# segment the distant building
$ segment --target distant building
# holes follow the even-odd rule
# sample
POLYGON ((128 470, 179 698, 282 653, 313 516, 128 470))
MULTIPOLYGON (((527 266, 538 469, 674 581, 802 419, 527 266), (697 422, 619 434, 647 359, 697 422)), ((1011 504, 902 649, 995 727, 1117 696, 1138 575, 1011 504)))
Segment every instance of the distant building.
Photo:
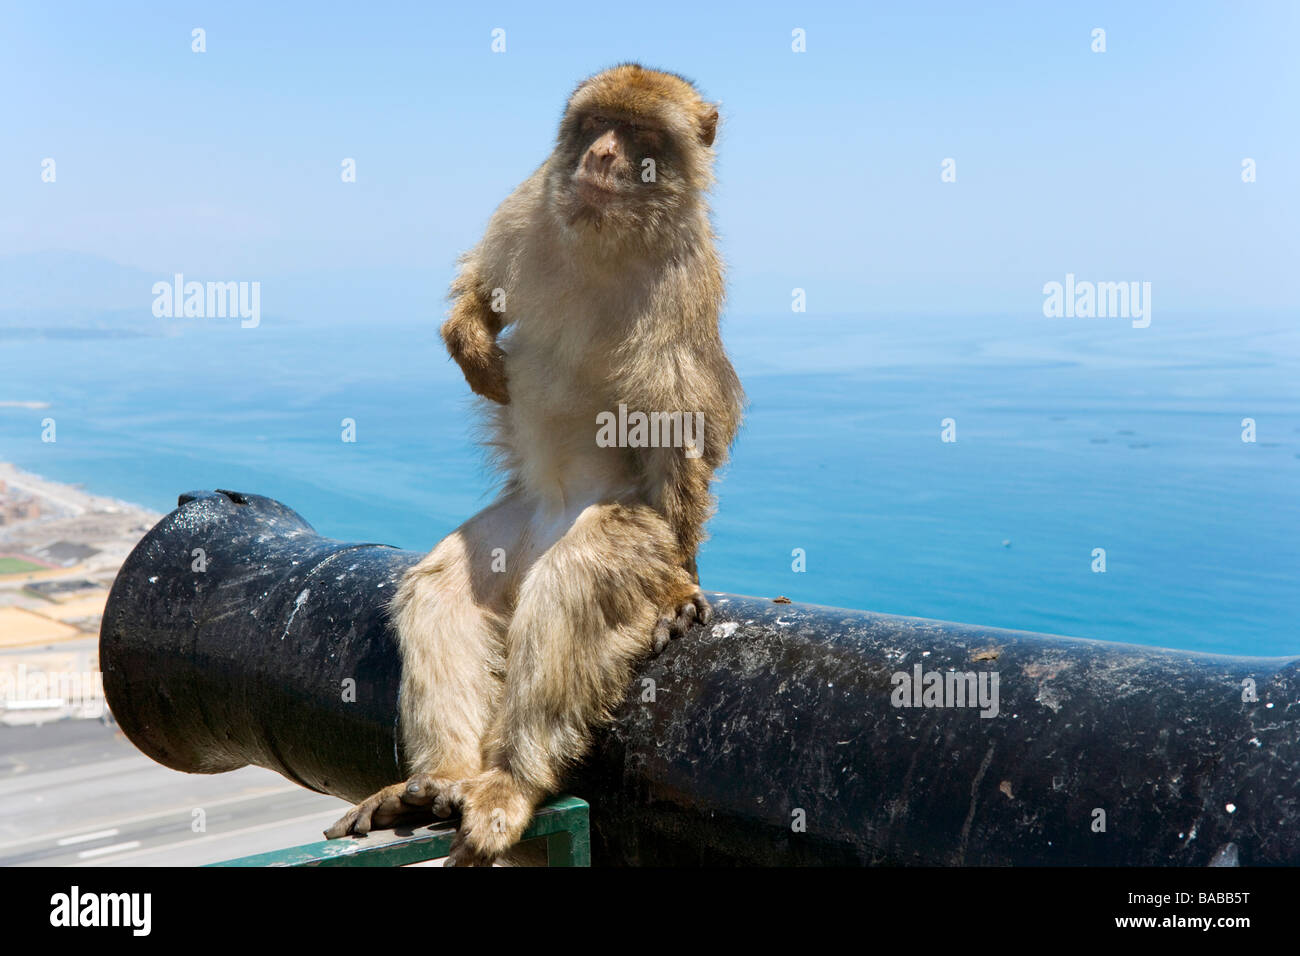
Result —
POLYGON ((102 590, 103 586, 93 581, 82 579, 60 579, 27 583, 23 589, 33 594, 52 601, 66 600, 83 593, 102 590))
POLYGON ((62 567, 70 567, 100 552, 97 548, 64 540, 60 540, 38 549, 33 552, 37 557, 42 558, 62 567))

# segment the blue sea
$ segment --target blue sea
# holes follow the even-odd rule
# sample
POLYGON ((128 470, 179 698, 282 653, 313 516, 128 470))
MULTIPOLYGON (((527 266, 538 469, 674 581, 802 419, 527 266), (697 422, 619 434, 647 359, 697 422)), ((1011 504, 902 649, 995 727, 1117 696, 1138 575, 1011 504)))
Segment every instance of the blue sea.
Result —
MULTIPOLYGON (((1194 650, 1260 655, 1300 654, 1300 335, 1294 315, 1156 316, 1146 330, 1121 319, 1045 319, 1034 307, 1022 317, 726 317, 724 335, 751 402, 730 463, 717 486, 719 509, 699 563, 705 588, 907 615, 1194 650), (1246 418, 1255 420, 1255 442, 1242 441, 1246 418), (956 441, 940 440, 946 418, 956 441), (793 569, 801 548, 806 571, 793 569)), ((273 496, 292 506, 325 535, 425 549, 491 499, 491 477, 474 439, 467 388, 436 337, 439 303, 428 304, 428 317, 326 322, 264 316, 259 328, 241 329, 237 320, 176 319, 124 325, 111 313, 45 327, 11 317, 0 320, 0 401, 44 401, 49 409, 0 407, 0 461, 165 512, 185 490, 221 487, 273 496), (41 419, 55 418, 57 441, 41 442, 41 419), (344 418, 356 420, 356 443, 341 441, 344 418)))

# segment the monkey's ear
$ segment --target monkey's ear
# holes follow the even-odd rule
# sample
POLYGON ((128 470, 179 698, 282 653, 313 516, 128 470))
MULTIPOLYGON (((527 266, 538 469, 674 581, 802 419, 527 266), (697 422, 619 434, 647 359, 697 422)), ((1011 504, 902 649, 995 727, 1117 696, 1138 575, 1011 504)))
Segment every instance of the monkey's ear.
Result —
POLYGON ((715 106, 707 106, 701 114, 699 120, 699 136, 703 146, 712 146, 716 135, 717 126, 719 119, 719 112, 715 106))

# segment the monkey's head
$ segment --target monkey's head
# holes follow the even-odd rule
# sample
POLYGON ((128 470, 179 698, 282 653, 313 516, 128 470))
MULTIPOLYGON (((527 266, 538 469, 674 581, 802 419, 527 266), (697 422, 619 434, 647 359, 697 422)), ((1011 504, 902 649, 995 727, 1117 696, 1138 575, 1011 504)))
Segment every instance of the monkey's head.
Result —
POLYGON ((651 243, 704 211, 702 194, 712 182, 713 145, 719 117, 716 106, 704 101, 691 83, 679 76, 628 63, 602 72, 582 82, 571 96, 561 124, 549 176, 550 198, 564 221, 576 229, 599 231, 605 239, 632 239, 651 243))

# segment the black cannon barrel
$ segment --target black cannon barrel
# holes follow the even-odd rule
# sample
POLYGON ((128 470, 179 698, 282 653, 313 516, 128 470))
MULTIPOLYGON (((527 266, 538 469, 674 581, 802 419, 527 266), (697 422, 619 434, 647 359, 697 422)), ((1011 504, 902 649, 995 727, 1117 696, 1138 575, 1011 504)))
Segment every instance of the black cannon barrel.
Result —
MULTIPOLYGON (((596 862, 636 864, 858 864, 1025 865, 1047 864, 1248 865, 1300 864, 1300 659, 1205 655, 714 594, 715 618, 643 664, 613 725, 598 734, 590 757, 570 775, 570 789, 590 802, 596 862)), ((212 773, 256 763, 316 790, 354 801, 404 776, 395 723, 401 664, 387 616, 387 601, 416 552, 321 539, 299 515, 272 499, 229 492, 194 492, 147 534, 123 565, 104 612, 100 654, 107 700, 124 732, 143 752, 175 770, 212 773)))
POLYGON ((101 624, 100 657, 106 699, 121 729, 146 755, 175 770, 203 773, 223 772, 252 764, 272 769, 310 789, 357 801, 402 776, 396 746, 396 704, 402 668, 394 636, 386 626, 384 602, 415 555, 382 545, 343 543, 322 538, 298 515, 277 501, 260 496, 207 491, 182 494, 179 505, 141 540, 118 572, 101 624))

